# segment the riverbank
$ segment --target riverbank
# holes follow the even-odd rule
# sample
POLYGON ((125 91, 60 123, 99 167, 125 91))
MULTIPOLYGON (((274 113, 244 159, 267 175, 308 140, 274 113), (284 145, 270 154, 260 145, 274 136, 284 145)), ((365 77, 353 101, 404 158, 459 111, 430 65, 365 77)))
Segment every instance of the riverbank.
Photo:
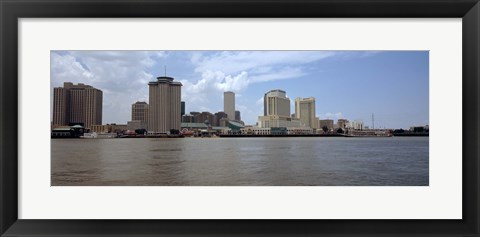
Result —
POLYGON ((270 134, 222 134, 218 136, 220 137, 224 137, 228 138, 235 137, 345 137, 345 135, 343 134, 280 134, 276 135, 270 134))

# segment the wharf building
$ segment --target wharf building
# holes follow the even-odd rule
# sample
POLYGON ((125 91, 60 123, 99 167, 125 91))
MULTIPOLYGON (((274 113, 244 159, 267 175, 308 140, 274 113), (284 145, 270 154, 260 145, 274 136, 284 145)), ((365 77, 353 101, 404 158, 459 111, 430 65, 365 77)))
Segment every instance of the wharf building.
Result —
POLYGON ((72 124, 82 124, 85 128, 90 129, 93 125, 102 124, 103 91, 86 84, 80 83, 76 85, 70 82, 64 82, 64 87, 55 87, 53 93, 53 114, 52 118, 54 127, 65 126, 72 124))
POLYGON ((254 126, 244 126, 246 127, 240 129, 241 133, 241 134, 248 135, 294 135, 311 134, 313 133, 312 129, 308 127, 282 127, 262 128, 254 126))
POLYGON ((325 127, 330 131, 334 129, 334 120, 330 119, 326 119, 322 120, 319 120, 319 123, 318 128, 323 129, 325 127))
POLYGON ((345 126, 347 129, 358 130, 363 130, 365 129, 363 121, 359 120, 355 120, 353 121, 348 121, 345 126))
POLYGON ((301 127, 300 121, 292 118, 290 112, 290 100, 287 96, 285 91, 277 89, 265 93, 264 98, 264 116, 259 116, 258 121, 258 126, 261 128, 284 127, 301 127))
POLYGON ((131 121, 127 121, 127 130, 133 131, 143 129, 147 130, 147 124, 144 122, 140 120, 133 120, 131 121))
POLYGON ((339 128, 343 129, 347 128, 347 123, 349 123, 349 121, 345 119, 339 119, 337 120, 337 124, 336 128, 339 128))
POLYGON ((226 91, 228 92, 224 92, 224 111, 227 115, 229 120, 235 120, 235 93, 230 91, 226 91))
POLYGON ((315 103, 315 99, 314 97, 310 97, 308 98, 296 98, 295 101, 295 115, 296 119, 300 120, 302 124, 311 128, 317 128, 318 126, 318 122, 316 119, 315 103))
POLYGON ((93 132, 101 134, 106 134, 110 133, 122 134, 127 131, 128 127, 128 125, 126 124, 121 124, 111 123, 113 124, 99 125, 93 125, 91 129, 91 132, 93 132))
POLYGON ((174 82, 174 78, 165 76, 157 77, 157 80, 148 83, 149 87, 149 106, 148 129, 148 133, 169 133, 171 129, 181 130, 181 90, 182 84, 179 82, 174 82))

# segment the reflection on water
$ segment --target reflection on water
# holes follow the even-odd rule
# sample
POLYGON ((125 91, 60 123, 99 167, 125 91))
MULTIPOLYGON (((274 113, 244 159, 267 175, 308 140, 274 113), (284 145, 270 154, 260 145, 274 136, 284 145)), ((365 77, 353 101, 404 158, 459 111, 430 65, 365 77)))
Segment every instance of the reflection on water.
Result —
POLYGON ((209 138, 159 139, 52 139, 52 185, 69 186, 85 185, 90 186, 108 186, 112 185, 133 186, 143 185, 162 186, 289 186, 321 185, 350 186, 354 185, 371 186, 379 185, 396 186, 424 186, 429 184, 429 176, 428 137, 358 138, 209 138))

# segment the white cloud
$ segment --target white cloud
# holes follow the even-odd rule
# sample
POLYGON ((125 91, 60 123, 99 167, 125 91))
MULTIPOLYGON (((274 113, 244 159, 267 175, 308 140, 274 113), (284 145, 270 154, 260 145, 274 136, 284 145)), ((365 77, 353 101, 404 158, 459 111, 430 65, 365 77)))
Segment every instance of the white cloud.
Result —
POLYGON ((62 56, 56 53, 52 53, 51 62, 52 68, 51 66, 52 80, 60 81, 69 80, 73 78, 77 78, 82 81, 86 80, 90 80, 93 76, 91 72, 80 63, 74 57, 70 55, 66 55, 62 56))
POLYGON ((248 73, 244 71, 241 72, 241 73, 235 76, 227 75, 220 83, 216 84, 217 88, 221 90, 222 91, 232 91, 237 92, 242 90, 246 88, 249 84, 248 73))
POLYGON ((337 53, 330 51, 251 51, 223 51, 212 55, 200 57, 196 55, 196 59, 191 61, 196 63, 196 72, 202 72, 208 70, 220 70, 228 74, 237 73, 241 71, 248 71, 256 69, 259 73, 265 69, 267 74, 272 71, 271 67, 284 65, 287 66, 299 65, 316 61, 333 56, 337 53))
POLYGON ((124 123, 131 119, 131 105, 138 100, 144 101, 148 99, 148 88, 147 83, 155 77, 150 72, 151 68, 155 66, 156 62, 152 57, 159 57, 159 52, 137 51, 69 51, 68 53, 56 52, 52 52, 51 57, 52 62, 51 67, 51 87, 63 86, 63 82, 83 83, 90 85, 103 91, 103 123, 124 123))
POLYGON ((242 104, 237 104, 236 106, 236 110, 239 110, 241 113, 241 119, 248 125, 254 125, 258 120, 257 121, 258 116, 262 115, 263 113, 263 106, 261 107, 255 107, 249 106, 242 104))
POLYGON ((285 68, 281 68, 276 71, 273 71, 269 73, 261 74, 256 75, 251 77, 251 82, 253 83, 264 82, 280 80, 296 78, 306 75, 307 73, 304 71, 299 67, 294 68, 292 67, 287 67, 285 68))
POLYGON ((261 97, 256 101, 256 105, 263 105, 264 103, 264 97, 263 96, 261 97))
POLYGON ((183 79, 182 99, 186 102, 188 110, 198 110, 203 106, 208 105, 214 111, 223 109, 223 91, 232 91, 237 93, 247 89, 252 83, 260 83, 278 80, 294 79, 308 74, 303 64, 323 59, 334 56, 335 52, 325 51, 225 51, 216 53, 206 52, 192 52, 190 56, 190 62, 193 66, 195 72, 201 74, 201 79, 183 79))
POLYGON ((188 80, 179 80, 183 83, 182 94, 182 100, 184 100, 190 110, 201 110, 213 112, 223 109, 223 92, 230 91, 237 93, 245 89, 249 85, 248 72, 241 72, 235 75, 227 75, 221 71, 212 71, 208 70, 202 73, 202 78, 196 82, 192 82, 188 80), (209 105, 211 106, 204 106, 209 105))
MULTIPOLYGON (((331 119, 343 119, 344 117, 342 113, 340 112, 327 112, 324 117, 324 118, 331 119)), ((322 118, 320 115, 319 117, 322 119, 322 118)))

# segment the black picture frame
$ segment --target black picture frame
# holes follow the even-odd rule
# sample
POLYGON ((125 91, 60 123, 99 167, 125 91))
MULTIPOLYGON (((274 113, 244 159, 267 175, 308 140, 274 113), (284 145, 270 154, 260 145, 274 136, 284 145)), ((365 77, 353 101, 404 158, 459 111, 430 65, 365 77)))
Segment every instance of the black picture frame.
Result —
POLYGON ((0 134, 0 159, 1 165, 0 184, 0 236, 118 236, 122 235, 137 236, 183 236, 187 235, 252 236, 290 235, 299 236, 472 236, 480 236, 479 205, 479 128, 480 6, 478 0, 310 0, 147 0, 140 1, 130 0, 111 1, 75 0, 59 1, 55 0, 0 0, 1 25, 0 134), (288 18, 295 17, 329 17, 350 18, 354 17, 391 18, 462 18, 463 62, 462 94, 463 104, 463 152, 462 156, 463 174, 462 192, 463 198, 462 208, 463 218, 459 220, 34 220, 18 219, 18 159, 18 28, 17 19, 22 18, 74 18, 76 17, 120 18, 127 17, 223 17, 262 17, 288 18))

